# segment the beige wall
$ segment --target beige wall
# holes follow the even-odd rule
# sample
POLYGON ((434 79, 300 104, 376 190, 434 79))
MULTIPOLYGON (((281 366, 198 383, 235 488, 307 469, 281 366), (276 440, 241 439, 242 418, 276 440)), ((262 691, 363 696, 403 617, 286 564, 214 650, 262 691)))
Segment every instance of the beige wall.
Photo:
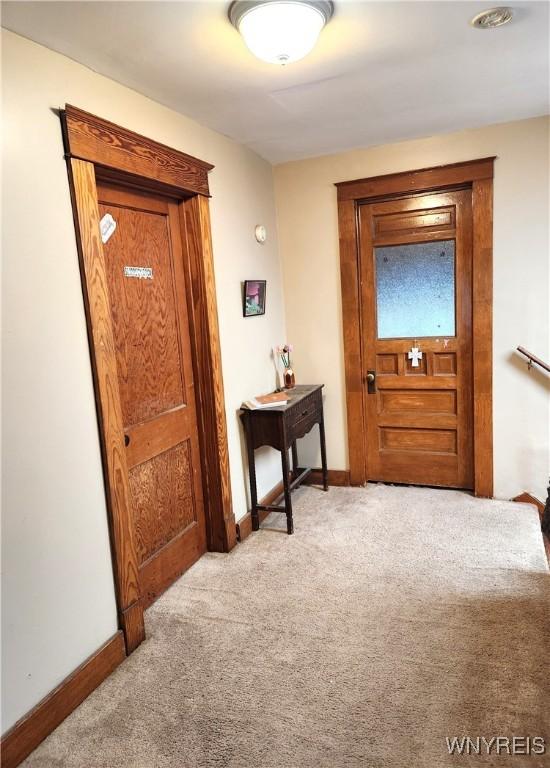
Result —
MULTIPOLYGON (((63 57, 11 33, 3 31, 3 335, 3 640, 3 732, 117 630, 103 485, 87 339, 68 186, 59 119, 52 109, 71 103, 216 165, 210 177, 212 222, 234 509, 237 519, 247 511, 246 488, 236 410, 244 398, 272 388, 275 380, 270 348, 285 337, 271 166, 252 152, 178 114, 63 57), (268 280, 267 311, 265 317, 242 319, 241 280, 262 277, 268 280), (263 247, 254 241, 254 224, 265 223, 270 237, 263 247)), ((272 487, 280 478, 279 456, 266 450, 259 462, 260 494, 272 487)))
MULTIPOLYGON (((548 310, 549 286, 549 118, 539 118, 279 165, 274 171, 281 257, 283 265, 288 338, 295 344, 295 368, 299 382, 325 382, 328 459, 330 468, 348 468, 338 242, 335 182, 468 160, 496 155, 494 190, 494 432, 495 496, 508 499, 526 489, 544 500, 549 468, 549 379, 535 371, 529 372, 513 351, 519 343, 545 359, 550 359, 548 310)), ((310 440, 308 460, 318 462, 315 440, 310 440)))

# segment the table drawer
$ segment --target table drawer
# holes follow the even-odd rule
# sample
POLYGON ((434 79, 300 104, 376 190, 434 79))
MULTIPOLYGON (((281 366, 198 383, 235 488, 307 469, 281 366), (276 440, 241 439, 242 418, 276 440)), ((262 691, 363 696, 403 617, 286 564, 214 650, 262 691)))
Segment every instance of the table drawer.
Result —
POLYGON ((288 441, 291 442, 302 437, 308 433, 314 425, 320 421, 322 416, 322 402, 320 397, 317 393, 312 397, 306 399, 297 406, 292 414, 288 414, 287 419, 287 427, 288 441))

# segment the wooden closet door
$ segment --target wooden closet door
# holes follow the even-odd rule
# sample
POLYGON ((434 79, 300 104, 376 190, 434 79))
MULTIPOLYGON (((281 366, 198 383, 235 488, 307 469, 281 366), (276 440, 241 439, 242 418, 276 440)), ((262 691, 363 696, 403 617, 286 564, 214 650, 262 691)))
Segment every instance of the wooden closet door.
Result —
POLYGON ((464 488, 473 488, 472 322, 472 233, 471 190, 437 193, 359 205, 362 319, 362 350, 366 422, 365 431, 368 480, 464 488), (408 354, 416 346, 423 354, 416 366, 408 354))
POLYGON ((106 184, 98 184, 100 217, 111 215, 116 225, 104 248, 127 457, 133 521, 140 569, 140 584, 145 604, 149 604, 206 550, 206 538, 197 419, 185 281, 185 270, 176 203, 162 197, 106 184))

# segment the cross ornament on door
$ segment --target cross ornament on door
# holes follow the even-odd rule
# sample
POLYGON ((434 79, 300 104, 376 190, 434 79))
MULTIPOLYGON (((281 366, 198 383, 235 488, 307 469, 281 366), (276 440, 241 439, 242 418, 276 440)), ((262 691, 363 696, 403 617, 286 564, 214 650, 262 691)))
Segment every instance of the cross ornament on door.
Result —
POLYGON ((412 347, 408 353, 408 359, 412 361, 412 367, 419 367, 419 362, 422 358, 423 354, 421 350, 417 347, 412 347))

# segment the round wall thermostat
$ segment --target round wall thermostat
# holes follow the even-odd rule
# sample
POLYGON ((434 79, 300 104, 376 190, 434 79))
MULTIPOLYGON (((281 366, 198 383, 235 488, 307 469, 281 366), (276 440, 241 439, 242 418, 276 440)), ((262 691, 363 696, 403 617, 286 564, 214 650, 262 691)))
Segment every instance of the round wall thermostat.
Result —
POLYGON ((255 228, 255 237, 258 243, 265 243, 267 237, 267 233, 265 225, 257 225, 255 228))

